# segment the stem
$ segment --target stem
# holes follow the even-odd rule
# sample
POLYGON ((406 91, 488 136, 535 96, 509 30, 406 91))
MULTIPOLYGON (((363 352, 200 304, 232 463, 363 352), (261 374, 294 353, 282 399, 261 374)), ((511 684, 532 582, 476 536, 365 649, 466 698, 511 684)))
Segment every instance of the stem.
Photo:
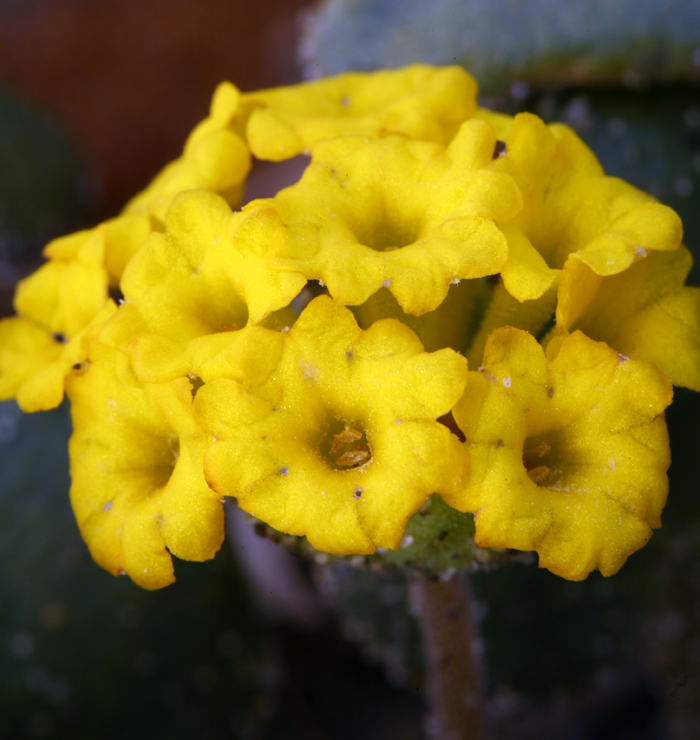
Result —
POLYGON ((416 575, 410 582, 411 603, 421 625, 428 672, 428 690, 432 705, 430 733, 435 740, 482 740, 482 702, 481 659, 474 649, 477 643, 477 629, 471 614, 471 594, 466 578, 454 577, 448 581, 422 579, 416 575))

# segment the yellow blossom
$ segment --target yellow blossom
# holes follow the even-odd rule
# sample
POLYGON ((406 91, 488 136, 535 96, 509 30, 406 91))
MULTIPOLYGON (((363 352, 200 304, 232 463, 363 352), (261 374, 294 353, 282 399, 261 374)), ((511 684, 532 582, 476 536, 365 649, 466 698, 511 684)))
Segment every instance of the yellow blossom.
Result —
MULTIPOLYGON (((523 193, 524 209, 503 229, 508 239, 509 257, 502 274, 506 289, 520 301, 538 298, 558 279, 560 269, 575 260, 587 265, 596 275, 607 276, 623 271, 650 250, 676 250, 680 244, 683 226, 675 212, 620 179, 607 176, 593 154, 570 128, 559 124, 546 125, 533 114, 523 113, 515 117, 494 165, 495 169, 512 175, 523 193)), ((494 125, 504 131, 503 122, 497 118, 494 125)))
MULTIPOLYGON (((206 190, 185 192, 176 198, 166 216, 164 233, 153 233, 127 266, 121 284, 125 299, 117 314, 102 333, 102 340, 118 345, 146 334, 161 347, 166 339, 182 343, 198 336, 241 329, 249 322, 257 323, 276 310, 285 308, 305 285, 306 279, 298 272, 272 269, 275 259, 284 249, 286 232, 277 215, 268 209, 249 208, 234 214, 224 199, 206 190)), ((141 343, 142 351, 149 341, 145 337, 141 343)), ((287 316, 287 323, 292 323, 294 316, 287 316)))
POLYGON ((594 155, 569 128, 526 114, 511 117, 476 108, 476 83, 459 67, 414 66, 247 93, 226 82, 217 87, 208 117, 193 130, 182 151, 115 219, 49 243, 44 252, 48 262, 18 285, 15 317, 0 321, 0 400, 15 397, 25 412, 53 408, 67 392, 72 407, 71 498, 81 532, 98 564, 149 589, 174 580, 172 556, 198 561, 213 557, 223 539, 222 497, 235 496, 241 508, 282 532, 305 537, 318 550, 346 555, 399 547, 407 522, 435 492, 459 512, 473 512, 477 545, 538 551, 540 565, 568 579, 583 579, 595 567, 608 576, 651 537, 666 499, 669 453, 664 411, 673 397, 669 380, 700 391, 700 289, 682 285, 692 264, 676 213, 626 183, 605 174, 594 155), (307 152, 312 160, 299 181, 272 197, 252 201, 237 211, 252 155, 277 161, 307 152), (451 413, 467 441, 450 433, 451 413), (314 280, 330 294, 307 302, 316 291, 314 280), (538 344, 553 315, 557 324, 538 344))
POLYGON ((348 310, 324 295, 311 302, 289 332, 276 333, 256 326, 236 333, 229 353, 223 352, 199 370, 204 383, 195 396, 195 407, 206 429, 217 439, 205 455, 205 479, 219 494, 236 496, 240 507, 280 531, 305 536, 318 550, 340 553, 370 553, 378 546, 397 548, 407 520, 436 491, 455 494, 462 487, 466 472, 466 454, 456 437, 435 420, 446 413, 463 392, 467 362, 450 349, 428 354, 411 331, 395 320, 378 321, 367 331, 360 330, 348 310))
POLYGON ((67 382, 73 426, 70 444, 72 486, 71 501, 81 533, 97 563, 114 575, 127 574, 139 585, 147 589, 161 588, 174 580, 171 554, 184 559, 200 561, 212 558, 223 541, 223 513, 220 498, 205 483, 202 470, 203 453, 209 439, 196 424, 192 412, 192 386, 185 377, 171 383, 154 385, 140 384, 131 371, 127 356, 115 348, 93 341, 90 347, 90 356, 84 372, 70 376, 67 382))
POLYGON ((272 202, 297 244, 297 266, 307 277, 323 281, 334 298, 351 305, 361 304, 383 286, 389 289, 405 312, 418 315, 435 309, 444 299, 452 282, 497 273, 507 260, 506 242, 495 222, 511 219, 523 204, 512 177, 493 172, 490 166, 496 138, 489 126, 480 121, 467 121, 449 146, 391 136, 377 140, 349 137, 319 142, 314 148, 312 162, 299 182, 277 194, 272 202))
POLYGON ((73 366, 83 361, 82 337, 98 315, 103 319, 112 310, 107 307, 107 275, 102 265, 104 242, 98 229, 89 237, 74 240, 72 258, 68 260, 58 259, 51 260, 19 284, 15 296, 15 307, 20 315, 0 321, 0 396, 3 400, 16 397, 21 408, 27 412, 50 409, 59 405, 63 397, 63 379, 73 366))
POLYGON ((479 546, 538 551, 540 565, 568 579, 581 580, 595 567, 605 576, 616 573, 628 556, 648 542, 652 528, 658 527, 668 488, 666 472, 670 461, 667 431, 663 413, 673 397, 669 381, 654 364, 626 359, 603 343, 596 343, 578 331, 562 342, 558 355, 548 363, 541 347, 528 333, 507 327, 496 331, 489 340, 480 372, 470 372, 466 393, 454 409, 454 417, 465 435, 470 458, 469 484, 463 493, 443 498, 457 510, 475 512, 476 542, 479 546))
MULTIPOLYGON (((57 378, 57 368, 50 363, 60 350, 47 351, 51 337, 60 337, 59 344, 72 339, 87 328, 106 304, 108 287, 116 287, 128 262, 150 233, 162 230, 166 212, 176 195, 196 187, 220 193, 235 204, 240 200, 244 181, 250 167, 250 155, 241 137, 225 128, 226 118, 220 111, 207 131, 199 131, 188 140, 181 158, 167 166, 144 191, 127 204, 121 215, 94 228, 54 240, 43 250, 48 262, 19 284, 15 298, 15 308, 20 317, 1 331, 11 339, 14 349, 0 349, 0 388, 1 398, 8 398, 31 377, 29 373, 45 370, 46 377, 57 378), (8 368, 9 360, 21 345, 22 358, 18 364, 8 368), (29 333, 25 339, 17 338, 25 329, 29 333), (46 334, 39 339, 42 327, 46 334)), ((35 381, 35 389, 40 398, 20 403, 26 411, 50 408, 60 403, 63 393, 59 393, 55 382, 44 393, 35 381)))
POLYGON ((489 334, 496 328, 511 325, 538 334, 556 311, 558 323, 570 325, 585 308, 601 281, 624 271, 653 251, 675 251, 681 245, 682 225, 676 213, 620 179, 607 176, 594 155, 572 130, 560 124, 545 125, 538 117, 525 112, 512 118, 479 109, 475 115, 493 127, 500 139, 494 152, 493 169, 513 176, 522 193, 524 205, 515 218, 500 225, 508 243, 508 256, 478 332, 471 343, 468 355, 471 361, 479 361, 489 334))
POLYGON ((245 324, 248 318, 245 304, 235 291, 226 274, 226 253, 221 250, 228 241, 226 225, 232 214, 224 200, 204 191, 193 191, 177 197, 165 218, 164 233, 153 233, 129 263, 121 281, 124 302, 119 312, 119 323, 125 340, 142 331, 165 334, 174 338, 185 338, 222 330, 222 325, 239 328, 245 324))
POLYGON ((674 252, 652 252, 622 273, 602 279, 581 263, 574 263, 567 268, 579 273, 576 279, 564 283, 579 285, 579 292, 587 291, 585 306, 577 315, 569 308, 573 297, 563 289, 557 311, 557 326, 548 339, 547 355, 556 354, 561 343, 570 331, 580 330, 593 339, 605 342, 623 355, 653 362, 669 376, 674 384, 700 391, 700 288, 682 285, 692 265, 692 258, 685 246, 674 252))
POLYGON ((375 137, 398 134, 411 138, 448 143, 458 130, 461 123, 470 117, 476 106, 477 85, 473 78, 461 68, 456 66, 439 68, 422 65, 415 65, 397 70, 383 70, 371 73, 348 73, 303 84, 248 93, 243 96, 243 103, 253 109, 247 124, 247 140, 253 154, 260 159, 279 161, 310 150, 313 144, 322 139, 351 135, 375 137))

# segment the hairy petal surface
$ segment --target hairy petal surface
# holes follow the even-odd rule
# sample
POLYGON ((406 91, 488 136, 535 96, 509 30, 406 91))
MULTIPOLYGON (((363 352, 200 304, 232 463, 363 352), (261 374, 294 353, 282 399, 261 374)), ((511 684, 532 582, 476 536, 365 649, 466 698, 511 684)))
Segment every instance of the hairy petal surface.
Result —
POLYGON ((247 140, 253 154, 258 158, 279 161, 310 150, 318 140, 358 134, 374 138, 398 134, 409 138, 448 143, 456 133, 461 123, 471 116, 476 107, 477 84, 460 66, 437 68, 424 65, 414 65, 398 70, 384 70, 371 73, 348 73, 316 81, 244 94, 241 105, 252 108, 247 126, 247 140))
POLYGON ((496 136, 487 124, 476 120, 466 122, 448 147, 394 136, 377 140, 349 137, 320 142, 314 147, 312 161, 299 183, 278 193, 272 202, 288 229, 297 254, 296 268, 309 278, 321 280, 334 298, 350 305, 360 305, 381 288, 388 288, 406 314, 420 315, 433 310, 444 300, 451 284, 456 280, 481 277, 499 272, 507 259, 507 241, 496 222, 510 220, 520 209, 523 201, 512 177, 490 169, 496 136))
POLYGON ((507 327, 494 332, 486 346, 482 369, 470 375, 466 393, 454 410, 455 419, 464 433, 471 463, 469 483, 463 494, 445 499, 458 510, 475 512, 476 543, 480 546, 538 551, 540 566, 571 580, 583 579, 596 567, 604 576, 616 573, 629 555, 644 545, 659 524, 668 489, 667 471, 670 461, 668 438, 663 412, 673 397, 668 378, 651 363, 626 359, 607 346, 576 332, 562 343, 558 355, 548 363, 540 346, 528 333, 507 327))
POLYGON ((205 476, 210 485, 221 494, 237 496, 240 507, 281 531, 306 537, 317 550, 339 553, 371 553, 377 546, 397 548, 408 518, 420 508, 434 491, 455 492, 462 487, 466 473, 466 454, 456 437, 435 420, 448 411, 464 390, 466 361, 450 349, 427 355, 413 333, 394 319, 377 322, 366 332, 359 329, 350 311, 325 296, 312 301, 289 332, 277 333, 254 326, 255 337, 248 338, 249 329, 237 333, 227 358, 223 352, 216 362, 238 367, 237 373, 219 371, 219 378, 210 375, 216 363, 200 369, 207 378, 195 397, 195 407, 205 427, 217 440, 205 455, 205 476), (268 346, 270 356, 280 357, 275 367, 260 358, 268 346))
POLYGON ((174 581, 171 553, 180 558, 199 561, 212 558, 223 541, 223 513, 220 498, 204 482, 202 462, 204 450, 209 440, 196 423, 193 416, 191 384, 185 377, 168 384, 142 384, 133 376, 127 357, 117 349, 96 341, 91 344, 89 366, 83 374, 69 378, 67 389, 71 404, 73 432, 70 442, 71 472, 71 502, 81 533, 97 563, 115 575, 126 574, 142 587, 154 590, 174 581))

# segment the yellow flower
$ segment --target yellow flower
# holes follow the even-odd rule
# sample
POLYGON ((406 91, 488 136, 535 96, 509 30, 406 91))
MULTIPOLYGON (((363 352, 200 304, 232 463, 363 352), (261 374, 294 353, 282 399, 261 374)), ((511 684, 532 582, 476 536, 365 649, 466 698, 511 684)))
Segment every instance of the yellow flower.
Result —
POLYGON ((242 138, 225 127, 231 115, 230 91, 224 88, 212 110, 212 116, 188 139, 182 157, 168 165, 144 191, 127 204, 121 215, 94 228, 57 239, 48 244, 43 253, 50 260, 18 285, 14 306, 20 317, 5 322, 0 334, 8 339, 0 347, 0 398, 11 398, 32 376, 36 376, 31 391, 17 399, 25 412, 51 408, 59 404, 63 394, 57 383, 60 372, 52 361, 62 352, 57 348, 51 349, 51 337, 58 337, 57 346, 71 340, 89 327, 106 304, 108 287, 116 287, 128 262, 150 233, 162 230, 166 212, 176 195, 183 191, 201 187, 219 193, 235 204, 240 200, 244 181, 250 167, 250 156, 242 138), (51 383, 44 390, 37 381, 39 370, 51 383))
POLYGON ((457 438, 435 419, 446 413, 463 392, 467 362, 451 349, 428 354, 411 331, 395 320, 378 321, 365 333, 358 328, 350 311, 323 295, 311 302, 289 332, 272 332, 257 326, 235 333, 231 348, 196 371, 204 382, 195 397, 195 407, 204 426, 217 440, 205 455, 205 479, 219 494, 237 496, 240 507, 280 531, 305 536, 319 550, 338 553, 371 553, 377 546, 397 548, 408 518, 436 491, 455 494, 464 484, 467 458, 457 438))
POLYGON ((102 264, 104 243, 99 228, 90 237, 74 240, 74 250, 70 260, 52 259, 18 285, 14 303, 19 316, 0 320, 0 397, 4 400, 16 397, 21 408, 26 412, 50 409, 59 405, 63 397, 63 380, 73 367, 83 361, 85 352, 82 343, 82 337, 98 316, 103 321, 113 308, 107 308, 107 274, 102 264))
POLYGON ((193 136, 186 142, 182 156, 169 164, 158 174, 145 190, 130 201, 123 211, 125 216, 139 215, 144 218, 163 222, 167 211, 175 196, 188 190, 201 189, 220 194, 232 205, 237 205, 242 195, 244 182, 250 168, 250 156, 243 140, 231 131, 224 129, 205 136, 193 136))
POLYGON ((700 288, 682 285, 692 265, 691 253, 684 247, 675 252, 652 252, 622 273, 602 279, 581 263, 575 263, 566 268, 579 273, 576 279, 565 282, 564 286, 575 284, 586 299, 578 303, 586 308, 573 310, 571 306, 575 299, 566 289, 562 291, 557 313, 557 326, 547 345, 547 355, 555 354, 566 335, 573 330, 580 330, 593 339, 605 342, 623 355, 653 362, 669 376, 674 384, 700 391, 700 288))
POLYGON ((557 357, 548 363, 539 344, 527 333, 507 326, 493 333, 486 347, 481 371, 470 372, 466 393, 454 410, 455 419, 465 435, 470 458, 469 483, 464 493, 443 498, 457 510, 475 512, 476 542, 479 546, 538 551, 540 565, 568 579, 581 580, 596 567, 606 576, 616 573, 628 556, 649 541, 651 529, 658 527, 668 488, 666 472, 670 462, 667 432, 663 412, 673 396, 669 381, 654 364, 626 359, 607 346, 576 332, 563 342, 557 357))
MULTIPOLYGON (((587 265, 597 276, 614 275, 626 269, 650 250, 676 250, 681 243, 682 225, 676 213, 620 179, 606 176, 594 155, 570 129, 560 124, 546 125, 533 114, 523 113, 515 117, 493 168, 509 174, 516 180, 524 198, 524 209, 509 223, 504 225, 509 251, 508 262, 501 273, 506 289, 520 301, 535 299, 544 294, 558 277, 561 268, 575 260, 587 265)), ((502 132, 505 127, 500 118, 492 121, 502 132)))
POLYGON ((524 113, 514 118, 476 108, 476 83, 462 68, 414 66, 247 93, 226 82, 217 87, 208 117, 193 130, 179 156, 113 220, 49 243, 46 264, 19 285, 15 301, 18 316, 0 321, 0 400, 15 396, 24 411, 53 408, 67 392, 72 406, 71 498, 81 532, 98 564, 149 589, 173 582, 172 556, 198 561, 213 557, 223 538, 222 496, 236 496, 241 508, 282 532, 305 537, 318 550, 346 555, 399 547, 407 522, 435 492, 443 497, 463 526, 474 515, 475 542, 483 547, 537 550, 541 565, 568 579, 583 579, 595 567, 608 576, 649 539, 666 500, 669 454, 664 415, 675 382, 700 391, 700 289, 683 286, 691 263, 677 214, 619 179, 606 176, 592 152, 566 127, 524 113), (275 162, 306 152, 312 160, 299 181, 271 198, 254 200, 237 212, 252 155, 275 162), (317 281, 331 293, 304 304, 315 291, 306 281, 317 281), (465 435, 464 445, 450 430, 450 412, 465 435), (463 352, 484 364, 469 374, 463 352), (554 315, 556 325, 540 344, 536 341, 554 315), (119 287, 124 298, 117 307, 110 297, 119 287))
POLYGON ((511 219, 523 204, 512 177, 491 171, 495 138, 489 126, 480 121, 468 121, 449 146, 394 137, 376 140, 348 137, 320 142, 313 149, 313 159, 299 183, 278 193, 272 201, 297 244, 297 268, 310 278, 323 280, 333 297, 351 306, 361 304, 382 287, 389 288, 405 312, 417 315, 433 310, 443 301, 452 282, 497 273, 507 258, 506 242, 495 222, 511 219))
POLYGON ((70 339, 85 327, 103 307, 107 299, 108 276, 104 266, 104 229, 99 227, 91 232, 83 232, 79 239, 74 240, 72 253, 67 259, 59 258, 51 259, 32 274, 18 284, 14 301, 14 307, 19 315, 45 328, 48 332, 58 334, 70 339))
POLYGON ((507 324, 538 334, 556 311, 557 322, 570 324, 585 308, 600 281, 624 271, 652 251, 674 251, 680 247, 683 227, 676 213, 623 181, 606 175, 594 155, 570 129, 560 124, 545 125, 540 119, 527 112, 512 118, 479 109, 475 115, 493 127, 500 139, 495 152, 494 169, 511 175, 522 192, 524 207, 513 219, 501 226, 508 243, 508 259, 468 353, 470 361, 479 361, 490 332, 507 324))
MULTIPOLYGON (((55 340, 45 328, 21 317, 14 317, 0 320, 0 401, 15 398, 21 387, 33 376, 45 367, 50 365, 61 356, 62 343, 55 340)), ((64 390, 61 386, 61 399, 64 390)))
POLYGON ((174 580, 171 554, 189 560, 202 561, 213 557, 223 541, 223 513, 220 498, 204 482, 202 466, 204 448, 210 440, 195 423, 192 413, 192 386, 185 377, 168 384, 140 384, 131 371, 127 357, 117 349, 95 341, 91 343, 89 360, 84 373, 70 376, 67 382, 73 426, 70 448, 72 485, 71 500, 80 531, 97 563, 114 575, 126 573, 141 587, 152 589, 167 585, 174 580))
MULTIPOLYGON (((183 193, 175 199, 166 217, 164 233, 153 233, 128 265, 121 282, 125 301, 102 335, 103 341, 118 345, 144 335, 152 335, 149 340, 163 347, 170 339, 175 352, 180 351, 178 345, 198 336, 241 329, 249 322, 258 323, 274 311, 285 307, 307 283, 305 277, 297 272, 274 269, 275 257, 285 248, 286 230, 276 214, 268 209, 249 208, 234 214, 224 199, 212 193, 200 190, 183 193)), ((145 369, 141 379, 153 380, 145 369)), ((150 341, 144 338, 141 351, 150 341)))
POLYGON ((461 123, 471 116, 476 107, 477 84, 460 66, 438 68, 422 65, 415 65, 397 70, 386 70, 370 73, 348 73, 299 85, 260 91, 243 95, 242 104, 253 108, 247 127, 247 140, 253 154, 260 159, 279 161, 310 150, 313 144, 322 139, 351 135, 378 137, 397 133, 410 138, 448 143, 458 130, 461 123))

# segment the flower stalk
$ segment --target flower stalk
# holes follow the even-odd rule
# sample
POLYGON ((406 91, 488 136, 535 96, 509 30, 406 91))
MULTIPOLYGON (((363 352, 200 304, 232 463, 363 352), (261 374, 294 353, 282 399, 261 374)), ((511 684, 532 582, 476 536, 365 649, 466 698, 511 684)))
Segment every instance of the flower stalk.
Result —
POLYGON ((481 643, 474 618, 471 591, 466 577, 455 576, 448 579, 432 579, 413 577, 410 581, 410 602, 420 624, 427 667, 427 686, 431 711, 426 726, 429 736, 435 740, 481 740, 483 736, 483 671, 481 643))

